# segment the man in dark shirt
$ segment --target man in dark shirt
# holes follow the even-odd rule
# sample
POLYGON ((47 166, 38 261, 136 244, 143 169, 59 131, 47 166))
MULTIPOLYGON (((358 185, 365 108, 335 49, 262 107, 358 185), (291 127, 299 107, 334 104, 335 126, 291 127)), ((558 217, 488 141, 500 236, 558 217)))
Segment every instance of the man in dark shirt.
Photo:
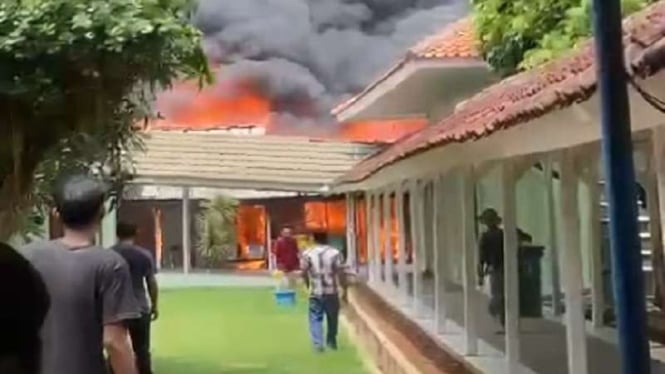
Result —
POLYGON ((112 249, 124 258, 129 266, 134 294, 140 308, 141 317, 128 322, 129 330, 136 358, 136 362, 139 374, 152 374, 150 347, 150 323, 158 318, 158 288, 155 276, 156 268, 152 255, 148 250, 135 245, 135 238, 138 230, 135 225, 127 223, 119 223, 116 230, 118 242, 112 249), (149 302, 146 295, 146 283, 150 300, 149 302))
POLYGON ((293 274, 300 269, 300 255, 297 242, 293 237, 291 227, 283 227, 280 238, 277 241, 275 245, 275 253, 277 269, 283 272, 287 278, 289 283, 289 287, 294 288, 297 277, 293 274))
POLYGON ((7 244, 0 243, 0 300, 7 303, 0 310, 0 373, 7 374, 39 374, 41 363, 41 340, 39 336, 50 302, 45 284, 33 266, 23 257, 7 244))
POLYGON ((132 290, 128 266, 119 254, 94 245, 93 241, 103 216, 106 191, 100 181, 84 176, 75 176, 66 179, 56 187, 54 197, 57 213, 64 227, 64 236, 57 240, 32 243, 21 250, 24 255, 41 275, 51 299, 51 305, 41 332, 43 342, 41 374, 103 374, 106 370, 104 354, 105 349, 115 374, 136 374, 134 358, 125 323, 139 316, 138 309, 132 290))
MULTIPOLYGON (((490 289, 491 296, 489 308, 490 314, 499 320, 503 327, 505 323, 504 286, 504 243, 503 230, 500 226, 503 220, 493 208, 487 208, 479 217, 479 221, 486 226, 486 230, 480 236, 479 247, 480 253, 478 274, 481 286, 485 276, 489 275, 490 279, 490 289)), ((517 228, 518 241, 521 243, 533 241, 531 236, 517 228)))

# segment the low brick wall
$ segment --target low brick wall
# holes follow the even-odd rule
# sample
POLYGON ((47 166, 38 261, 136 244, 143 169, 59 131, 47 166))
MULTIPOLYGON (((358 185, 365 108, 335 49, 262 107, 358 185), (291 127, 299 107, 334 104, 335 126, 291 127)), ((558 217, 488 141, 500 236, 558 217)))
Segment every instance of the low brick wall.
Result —
POLYGON ((443 349, 437 342, 432 339, 417 325, 387 303, 366 286, 361 284, 354 287, 349 296, 349 305, 346 309, 345 313, 354 333, 369 355, 378 369, 385 374, 472 374, 469 370, 459 361, 443 349))
POLYGON ((345 311, 345 315, 348 321, 353 334, 358 342, 369 357, 377 371, 383 374, 420 374, 421 372, 411 364, 408 361, 395 345, 381 330, 377 323, 372 321, 373 318, 366 314, 364 310, 359 305, 356 297, 350 295, 349 306, 345 311))

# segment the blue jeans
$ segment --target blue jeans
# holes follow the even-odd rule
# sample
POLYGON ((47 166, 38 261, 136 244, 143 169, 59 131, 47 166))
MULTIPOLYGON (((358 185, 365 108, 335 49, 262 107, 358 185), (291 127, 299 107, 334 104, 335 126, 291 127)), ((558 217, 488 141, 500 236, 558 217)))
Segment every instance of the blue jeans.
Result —
POLYGON ((333 349, 337 349, 337 343, 338 325, 340 306, 338 295, 324 295, 322 296, 310 297, 309 302, 309 319, 311 339, 316 350, 323 350, 324 346, 323 335, 323 324, 324 314, 327 324, 326 344, 333 349))

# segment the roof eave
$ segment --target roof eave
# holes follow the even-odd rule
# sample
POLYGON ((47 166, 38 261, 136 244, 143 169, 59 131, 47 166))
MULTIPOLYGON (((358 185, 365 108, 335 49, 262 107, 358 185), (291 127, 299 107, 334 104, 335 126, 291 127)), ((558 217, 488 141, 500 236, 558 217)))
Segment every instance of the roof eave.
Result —
POLYGON ((329 193, 329 183, 299 183, 273 182, 242 180, 199 178, 185 176, 181 177, 177 176, 167 176, 169 177, 144 175, 134 179, 130 183, 136 185, 156 185, 186 187, 194 188, 199 187, 238 190, 248 190, 263 191, 286 192, 315 193, 329 193))
POLYGON ((360 93, 357 98, 348 105, 338 110, 333 113, 340 122, 352 121, 362 114, 362 112, 379 100, 386 94, 404 83, 420 70, 427 69, 440 69, 443 71, 457 71, 461 70, 485 68, 489 69, 489 67, 484 61, 474 58, 453 58, 439 59, 417 58, 411 58, 378 81, 368 87, 368 89, 360 93))

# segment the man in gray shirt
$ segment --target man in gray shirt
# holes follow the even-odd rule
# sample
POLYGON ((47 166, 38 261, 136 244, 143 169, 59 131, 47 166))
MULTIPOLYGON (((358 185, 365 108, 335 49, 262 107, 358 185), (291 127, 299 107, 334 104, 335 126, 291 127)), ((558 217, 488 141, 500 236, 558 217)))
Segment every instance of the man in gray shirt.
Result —
POLYGON ((23 248, 22 252, 43 278, 51 299, 51 306, 42 329, 42 374, 102 374, 106 372, 104 349, 109 357, 114 374, 136 374, 132 348, 129 342, 125 321, 139 317, 139 310, 132 289, 128 266, 121 256, 113 251, 105 250, 92 243, 104 213, 105 187, 97 180, 83 176, 75 176, 66 179, 55 188, 54 199, 58 215, 64 227, 64 236, 57 240, 33 243, 23 248))

